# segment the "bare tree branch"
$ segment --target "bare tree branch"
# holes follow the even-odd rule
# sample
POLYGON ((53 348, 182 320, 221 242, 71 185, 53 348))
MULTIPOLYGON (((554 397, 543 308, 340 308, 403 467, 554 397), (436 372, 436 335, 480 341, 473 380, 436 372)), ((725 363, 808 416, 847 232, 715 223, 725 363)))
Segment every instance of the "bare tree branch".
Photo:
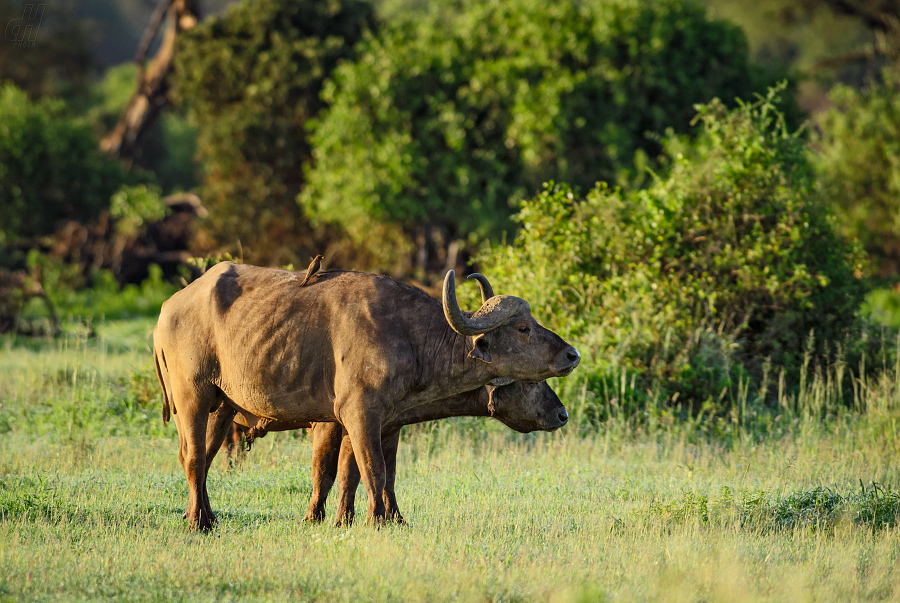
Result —
POLYGON ((174 0, 160 0, 155 8, 150 21, 139 44, 134 60, 139 69, 139 79, 144 75, 146 55, 160 27, 167 12, 171 6, 174 0))
POLYGON ((199 20, 199 0, 161 0, 152 16, 151 21, 140 43, 136 57, 139 69, 137 88, 124 110, 116 126, 100 143, 101 150, 126 161, 131 161, 141 136, 155 121, 167 101, 168 86, 167 77, 171 70, 177 36, 180 32, 193 28, 199 20), (165 18, 166 28, 158 51, 145 69, 145 56, 162 23, 165 18))

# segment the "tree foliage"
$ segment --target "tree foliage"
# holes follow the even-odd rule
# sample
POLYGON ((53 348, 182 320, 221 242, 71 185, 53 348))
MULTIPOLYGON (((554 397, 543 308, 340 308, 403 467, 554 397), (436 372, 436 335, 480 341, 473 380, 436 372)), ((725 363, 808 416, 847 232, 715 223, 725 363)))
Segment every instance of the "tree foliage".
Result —
POLYGON ((456 0, 382 29, 381 35, 364 41, 356 61, 342 65, 323 93, 330 107, 314 125, 314 158, 300 202, 317 221, 341 221, 358 241, 369 238, 374 224, 399 224, 411 236, 436 228, 444 241, 474 235, 495 235, 507 228, 512 207, 549 179, 563 180, 586 189, 599 180, 635 177, 635 152, 644 159, 657 155, 660 143, 645 133, 687 129, 692 105, 718 95, 727 101, 751 93, 753 78, 743 34, 730 23, 710 20, 701 7, 681 0, 614 0, 543 2, 536 0, 456 0))
MULTIPOLYGON (((188 190, 198 185, 194 160, 196 152, 196 131, 189 123, 183 112, 168 109, 141 134, 139 146, 133 150, 132 165, 154 173, 163 191, 188 190)), ((107 70, 102 78, 92 85, 88 97, 89 107, 83 115, 92 125, 94 131, 99 137, 113 129, 133 93, 138 70, 134 63, 126 63, 107 70)))
POLYGON ((885 276, 900 276, 900 77, 885 70, 883 81, 860 91, 844 86, 836 86, 831 93, 832 107, 819 117, 816 147, 819 152, 815 155, 821 186, 826 198, 836 208, 843 232, 860 239, 885 276))
POLYGON ((566 185, 551 186, 524 204, 517 218, 522 227, 512 245, 495 246, 482 257, 484 271, 496 280, 495 289, 528 298, 538 315, 572 339, 580 342, 594 380, 623 365, 641 375, 645 388, 653 385, 688 394, 695 400, 718 395, 725 385, 733 385, 732 360, 769 358, 778 366, 798 366, 812 330, 817 341, 839 342, 854 323, 863 292, 860 248, 842 241, 825 206, 813 194, 814 181, 801 135, 786 128, 772 91, 768 97, 730 112, 717 100, 699 108, 700 133, 694 142, 672 136, 664 142, 672 170, 644 190, 625 192, 601 185, 579 200, 566 185))
POLYGON ((188 109, 191 120, 198 130, 198 155, 205 168, 202 196, 211 213, 207 231, 210 245, 232 245, 240 241, 249 259, 269 263, 285 263, 305 258, 301 251, 313 253, 310 230, 295 201, 303 182, 301 166, 310 156, 305 125, 323 106, 319 96, 323 81, 339 61, 351 57, 353 44, 374 24, 370 5, 357 0, 259 0, 235 5, 221 18, 210 18, 183 36, 177 55, 174 79, 176 95, 188 109))
POLYGON ((90 221, 109 205, 111 195, 124 183, 138 179, 127 174, 118 162, 100 153, 89 127, 65 115, 63 102, 47 98, 32 103, 24 92, 8 83, 0 92, 0 213, 0 243, 13 241, 20 238, 49 234, 64 220, 90 221))

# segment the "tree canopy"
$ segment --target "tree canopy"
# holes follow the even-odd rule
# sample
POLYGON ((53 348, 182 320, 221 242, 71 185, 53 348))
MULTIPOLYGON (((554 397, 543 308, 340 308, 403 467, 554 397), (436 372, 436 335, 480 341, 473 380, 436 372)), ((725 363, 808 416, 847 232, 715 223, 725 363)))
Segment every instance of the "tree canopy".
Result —
POLYGON ((815 145, 819 152, 815 155, 822 189, 826 198, 837 210, 844 234, 859 238, 884 276, 900 274, 900 75, 886 70, 881 81, 873 81, 866 89, 856 90, 846 86, 837 86, 830 95, 833 105, 818 118, 815 145))
POLYGON ((718 96, 730 104, 735 97, 748 97, 756 84, 744 36, 733 24, 709 19, 703 8, 682 0, 666 0, 652 3, 628 0, 542 2, 538 0, 457 0, 390 25, 362 43, 356 60, 340 66, 322 94, 329 107, 315 123, 312 139, 314 151, 301 201, 310 216, 321 222, 341 222, 356 241, 369 239, 375 225, 388 223, 402 227, 408 236, 447 241, 502 233, 516 202, 530 195, 547 179, 563 180, 586 190, 597 181, 630 182, 660 152, 659 142, 647 133, 687 130, 694 104, 718 96))
POLYGON ((119 162, 100 153, 97 143, 88 126, 66 115, 63 102, 49 98, 31 102, 23 90, 7 83, 0 91, 0 210, 0 243, 17 239, 50 234, 64 220, 92 221, 108 205, 111 195, 124 183, 139 179, 127 174, 119 162))
POLYGON ((309 158, 310 148, 306 132, 307 122, 324 106, 319 95, 323 83, 337 63, 352 56, 354 44, 374 25, 373 11, 368 3, 357 0, 261 0, 234 5, 222 18, 210 18, 185 34, 177 53, 174 78, 176 97, 187 107, 191 121, 198 129, 198 155, 205 169, 201 195, 210 212, 204 244, 208 247, 241 243, 249 261, 274 264, 292 262, 314 252, 310 229, 294 201, 303 183, 302 164, 309 158))

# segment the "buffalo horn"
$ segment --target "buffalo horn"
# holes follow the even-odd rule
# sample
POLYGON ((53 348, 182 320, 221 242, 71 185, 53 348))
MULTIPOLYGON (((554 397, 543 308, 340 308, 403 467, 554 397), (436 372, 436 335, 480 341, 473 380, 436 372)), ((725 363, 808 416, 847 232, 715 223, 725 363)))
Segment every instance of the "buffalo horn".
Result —
POLYGON ((482 303, 483 304, 490 298, 494 296, 493 290, 488 280, 484 275, 477 273, 473 273, 466 278, 471 279, 477 279, 481 291, 482 303))
POLYGON ((462 312, 457 299, 455 289, 455 274, 454 270, 449 270, 444 278, 442 301, 445 316, 449 324, 457 333, 468 336, 483 334, 497 328, 506 322, 517 313, 523 310, 528 310, 527 303, 522 299, 510 296, 498 296, 489 298, 490 303, 486 303, 469 318, 462 312))

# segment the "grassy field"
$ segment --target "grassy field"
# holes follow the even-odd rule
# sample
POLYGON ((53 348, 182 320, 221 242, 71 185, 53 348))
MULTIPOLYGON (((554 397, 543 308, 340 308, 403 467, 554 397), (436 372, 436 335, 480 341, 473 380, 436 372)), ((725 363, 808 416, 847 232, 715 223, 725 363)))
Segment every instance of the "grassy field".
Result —
POLYGON ((847 413, 821 421, 791 419, 781 430, 764 436, 738 432, 725 440, 711 440, 690 426, 630 434, 627 425, 614 422, 595 434, 567 427, 555 434, 516 435, 497 424, 471 419, 411 429, 402 442, 398 472, 400 506, 412 526, 374 530, 360 524, 346 529, 301 522, 310 491, 308 439, 300 433, 267 435, 240 466, 227 470, 218 459, 210 479, 211 502, 221 521, 210 535, 190 533, 180 517, 188 498, 173 425, 164 428, 149 352, 150 319, 98 324, 96 338, 76 331, 57 341, 0 340, 0 600, 231 600, 746 601, 900 600, 900 481, 897 389, 888 387, 863 415, 847 413))

